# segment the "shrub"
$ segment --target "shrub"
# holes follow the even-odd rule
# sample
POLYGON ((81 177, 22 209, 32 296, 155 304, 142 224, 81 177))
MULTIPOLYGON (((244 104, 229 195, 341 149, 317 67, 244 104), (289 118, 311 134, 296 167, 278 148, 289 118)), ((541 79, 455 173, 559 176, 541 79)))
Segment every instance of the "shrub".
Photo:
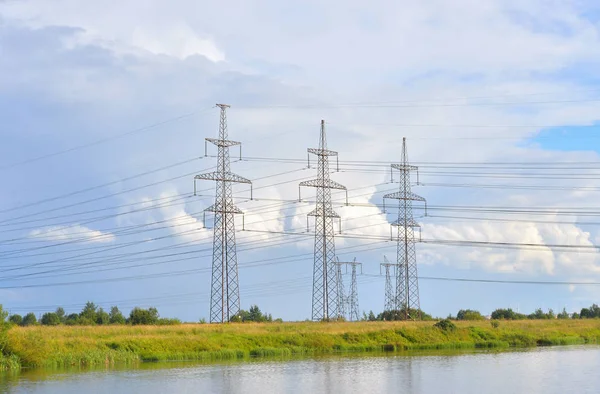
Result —
POLYGON ((450 320, 448 319, 444 319, 434 324, 434 327, 436 327, 442 330, 447 331, 453 331, 456 329, 456 325, 450 320))
POLYGON ((498 328, 500 324, 498 320, 491 320, 491 326, 495 329, 497 329, 498 328))

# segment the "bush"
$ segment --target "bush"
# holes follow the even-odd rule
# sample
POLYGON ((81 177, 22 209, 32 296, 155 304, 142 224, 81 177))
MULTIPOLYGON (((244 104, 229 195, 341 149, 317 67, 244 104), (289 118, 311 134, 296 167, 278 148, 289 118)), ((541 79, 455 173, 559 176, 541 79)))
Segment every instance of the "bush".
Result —
POLYGON ((57 313, 51 312, 53 313, 46 313, 42 316, 41 321, 41 325, 54 326, 61 324, 61 320, 57 313))
POLYGON ((434 324, 434 327, 436 327, 442 330, 447 331, 453 331, 456 329, 456 325, 450 320, 448 319, 444 319, 434 324))
POLYGON ((418 320, 420 314, 421 320, 432 320, 432 316, 420 310, 409 308, 408 311, 406 309, 385 311, 378 315, 376 320, 390 321, 394 321, 407 320, 407 313, 408 315, 408 320, 418 320))
POLYGON ((497 329, 498 328, 500 324, 498 320, 491 320, 491 326, 495 329, 497 329))

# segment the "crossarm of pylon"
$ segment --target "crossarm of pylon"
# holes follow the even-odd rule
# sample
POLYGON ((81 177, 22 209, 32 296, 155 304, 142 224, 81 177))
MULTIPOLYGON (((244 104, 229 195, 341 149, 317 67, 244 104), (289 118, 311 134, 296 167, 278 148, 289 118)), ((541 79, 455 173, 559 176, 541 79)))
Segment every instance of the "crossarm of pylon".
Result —
POLYGON ((422 197, 415 194, 411 192, 394 192, 396 193, 392 193, 384 195, 383 198, 394 199, 403 200, 407 200, 420 201, 425 202, 426 200, 422 197))
POLYGON ((400 221, 395 221, 390 225, 394 226, 399 227, 397 226, 404 227, 408 227, 417 228, 421 227, 417 222, 412 219, 407 221, 406 226, 404 220, 400 221))
POLYGON ((337 156, 338 154, 338 152, 330 150, 325 149, 313 148, 309 148, 307 149, 309 153, 312 153, 318 156, 337 156))
POLYGON ((229 147, 242 144, 241 143, 241 142, 236 141, 219 139, 211 138, 206 138, 206 141, 210 142, 217 146, 222 147, 229 147))
POLYGON ((252 182, 248 179, 242 177, 236 174, 229 172, 224 173, 216 172, 207 173, 196 175, 194 179, 199 180, 209 180, 222 181, 238 183, 242 183, 251 184, 252 182))
POLYGON ((416 166, 414 166, 406 164, 391 164, 391 167, 398 170, 403 171, 415 171, 419 168, 416 166))
POLYGON ((241 214, 244 212, 238 208, 238 207, 231 204, 228 204, 228 205, 224 207, 219 204, 214 204, 205 209, 205 211, 209 212, 222 213, 226 213, 241 214))
POLYGON ((304 181, 300 183, 300 186, 315 187, 323 187, 327 188, 334 189, 346 190, 346 187, 336 182, 331 180, 313 179, 314 180, 304 181))
POLYGON ((307 216, 322 217, 320 216, 326 217, 337 218, 341 217, 332 209, 326 209, 324 213, 322 207, 319 206, 312 211, 307 214, 307 216))

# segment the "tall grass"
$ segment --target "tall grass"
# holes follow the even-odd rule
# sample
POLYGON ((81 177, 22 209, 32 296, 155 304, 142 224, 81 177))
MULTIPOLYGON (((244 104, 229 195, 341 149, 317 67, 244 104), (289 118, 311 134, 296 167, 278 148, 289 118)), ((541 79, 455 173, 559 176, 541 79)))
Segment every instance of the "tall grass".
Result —
POLYGON ((297 355, 349 352, 399 351, 421 349, 447 349, 494 348, 559 345, 585 343, 597 343, 600 338, 600 320, 542 320, 538 321, 504 321, 495 329, 488 321, 456 322, 456 329, 446 331, 432 326, 433 322, 279 323, 252 323, 216 325, 190 324, 175 326, 98 326, 14 327, 8 330, 2 357, 0 361, 0 368, 13 369, 20 365, 28 367, 55 367, 124 364, 148 361, 205 360, 224 360, 254 357, 286 357, 297 355))

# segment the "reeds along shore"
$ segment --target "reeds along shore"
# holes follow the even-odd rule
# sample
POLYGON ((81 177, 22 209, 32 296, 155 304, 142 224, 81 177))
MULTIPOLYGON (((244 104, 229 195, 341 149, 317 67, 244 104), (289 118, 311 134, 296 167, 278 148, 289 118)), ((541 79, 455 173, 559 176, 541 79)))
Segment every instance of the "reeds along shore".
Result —
POLYGON ((597 343, 600 338, 600 319, 573 320, 500 321, 495 328, 490 321, 455 322, 456 328, 442 329, 434 326, 434 322, 420 322, 258 323, 212 325, 206 324, 185 324, 174 326, 56 326, 12 327, 3 334, 0 367, 4 369, 16 369, 22 367, 53 367, 107 365, 148 361, 241 359, 251 357, 288 356, 299 354, 327 354, 339 352, 355 352, 402 351, 414 349, 496 348, 597 343))

